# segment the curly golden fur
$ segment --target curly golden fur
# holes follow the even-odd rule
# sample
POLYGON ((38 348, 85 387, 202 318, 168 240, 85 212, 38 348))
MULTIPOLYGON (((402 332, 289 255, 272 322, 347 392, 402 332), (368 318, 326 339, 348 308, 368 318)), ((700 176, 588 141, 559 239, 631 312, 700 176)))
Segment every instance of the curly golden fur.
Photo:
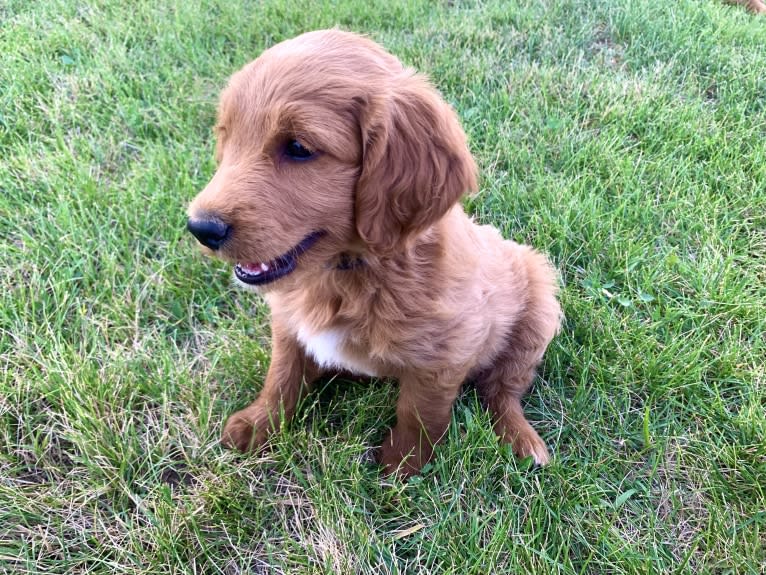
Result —
POLYGON ((428 82, 367 38, 336 30, 311 32, 270 48, 232 77, 221 97, 217 128, 217 172, 189 208, 189 227, 209 253, 234 263, 237 282, 263 294, 272 311, 272 358, 263 389, 254 403, 228 418, 222 441, 243 451, 259 447, 280 424, 280 415, 289 420, 299 397, 324 370, 344 370, 365 375, 397 378, 400 385, 396 422, 381 446, 380 459, 385 471, 409 475, 421 469, 447 428, 455 396, 466 379, 474 380, 493 417, 496 433, 521 456, 532 456, 539 465, 549 461, 548 449, 524 416, 520 401, 547 346, 559 328, 561 312, 556 297, 556 274, 544 256, 527 247, 503 239, 495 228, 473 224, 458 202, 464 193, 477 190, 476 166, 455 113, 428 82))

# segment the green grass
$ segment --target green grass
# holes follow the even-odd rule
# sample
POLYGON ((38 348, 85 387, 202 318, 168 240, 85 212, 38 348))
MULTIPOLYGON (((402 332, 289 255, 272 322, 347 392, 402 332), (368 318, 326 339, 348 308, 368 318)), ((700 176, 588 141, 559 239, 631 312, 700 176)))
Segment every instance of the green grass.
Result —
POLYGON ((766 22, 715 0, 392 2, 383 10, 361 2, 293 3, 288 2, 3 0, 0 4, 0 573, 717 573, 762 574, 766 558, 766 22), (482 193, 465 204, 475 217, 548 252, 561 270, 566 324, 548 353, 526 410, 555 453, 551 466, 533 471, 498 444, 472 389, 459 398, 447 438, 422 476, 405 483, 380 478, 369 454, 394 418, 395 385, 332 380, 305 401, 295 420, 260 457, 240 457, 219 447, 218 436, 226 415, 249 402, 260 388, 269 360, 267 311, 260 299, 232 288, 226 267, 203 259, 184 230, 186 204, 212 175, 212 131, 217 93, 231 73, 272 44, 307 30, 334 25, 369 34, 409 64, 427 72, 459 113, 482 171, 482 193))

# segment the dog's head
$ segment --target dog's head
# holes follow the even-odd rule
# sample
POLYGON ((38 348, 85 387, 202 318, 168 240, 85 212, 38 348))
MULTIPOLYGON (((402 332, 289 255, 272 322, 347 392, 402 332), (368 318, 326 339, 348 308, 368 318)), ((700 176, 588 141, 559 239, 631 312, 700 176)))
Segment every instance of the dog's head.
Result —
POLYGON ((350 33, 330 30, 308 33, 273 47, 234 75, 221 96, 216 129, 218 169, 205 189, 195 198, 189 209, 189 229, 211 253, 235 263, 235 275, 241 283, 253 286, 279 285, 278 279, 303 269, 307 272, 347 251, 384 257, 393 255, 444 215, 464 193, 476 189, 476 168, 455 113, 424 78, 414 73, 372 41, 350 33))

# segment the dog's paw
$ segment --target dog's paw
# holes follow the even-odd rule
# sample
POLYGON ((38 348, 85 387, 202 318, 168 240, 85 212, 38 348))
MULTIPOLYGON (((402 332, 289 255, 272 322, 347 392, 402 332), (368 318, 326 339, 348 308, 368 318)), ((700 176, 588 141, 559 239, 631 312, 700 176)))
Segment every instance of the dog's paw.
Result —
POLYGON ((379 448, 377 455, 377 459, 382 468, 383 474, 387 476, 397 476, 402 479, 406 479, 419 473, 419 469, 412 464, 412 457, 405 457, 400 453, 396 452, 389 446, 384 445, 379 448))
POLYGON ((519 433, 512 442, 513 451, 516 456, 522 459, 527 457, 531 457, 537 466, 544 466, 550 462, 550 456, 547 448, 544 442, 536 432, 530 429, 527 433, 519 433))
POLYGON ((252 406, 232 414, 228 419, 223 430, 221 440, 223 445, 229 448, 237 449, 241 452, 251 452, 256 451, 264 445, 273 426, 264 410, 252 406))
POLYGON ((432 453, 430 446, 426 449, 420 448, 417 442, 397 435, 392 432, 377 451, 377 459, 383 470, 383 475, 394 475, 404 479, 419 474, 424 464, 430 460, 432 453))

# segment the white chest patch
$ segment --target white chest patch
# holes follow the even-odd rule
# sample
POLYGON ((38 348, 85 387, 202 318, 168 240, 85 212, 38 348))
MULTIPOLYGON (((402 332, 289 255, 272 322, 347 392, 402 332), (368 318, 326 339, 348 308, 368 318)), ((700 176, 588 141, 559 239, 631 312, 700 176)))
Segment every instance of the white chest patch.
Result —
POLYGON ((346 333, 340 329, 328 329, 313 333, 302 327, 298 330, 297 337, 307 351, 321 367, 332 369, 343 369, 358 374, 372 376, 377 376, 374 369, 367 363, 348 356, 342 348, 346 338, 346 333))

